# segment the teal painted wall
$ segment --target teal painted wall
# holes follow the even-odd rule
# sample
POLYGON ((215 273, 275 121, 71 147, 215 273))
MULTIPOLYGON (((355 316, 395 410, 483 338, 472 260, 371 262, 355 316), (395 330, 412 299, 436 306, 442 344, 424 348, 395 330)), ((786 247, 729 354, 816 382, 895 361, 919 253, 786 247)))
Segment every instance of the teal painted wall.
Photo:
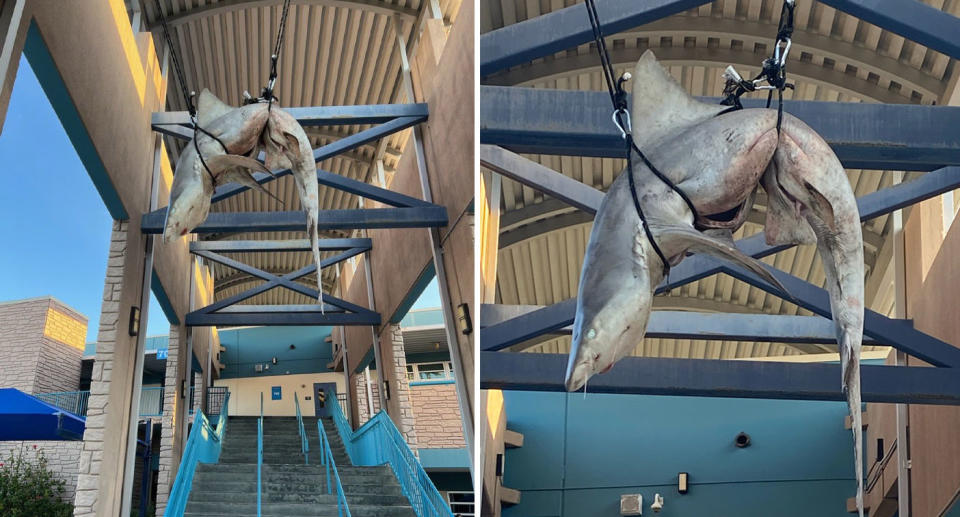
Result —
POLYGON ((220 344, 227 350, 220 355, 220 360, 225 366, 220 378, 232 378, 260 376, 328 372, 327 364, 332 361, 332 345, 324 341, 331 332, 331 327, 299 326, 289 327, 254 327, 219 331, 220 344), (255 372, 254 366, 259 363, 270 363, 270 368, 262 373, 255 372), (273 356, 279 360, 277 366, 271 363, 273 356), (291 344, 295 346, 294 350, 289 349, 291 344))
POLYGON ((855 494, 851 433, 842 426, 846 412, 845 403, 738 399, 504 391, 508 428, 524 434, 524 447, 506 451, 504 485, 522 491, 521 504, 504 509, 504 517, 541 517, 546 516, 591 517, 619 515, 619 495, 639 492, 644 497, 644 515, 653 514, 649 507, 656 492, 666 498, 662 517, 801 517, 846 517, 846 499, 855 494), (678 472, 690 473, 690 491, 683 496, 675 490, 678 472), (735 436, 742 431, 751 435, 752 445, 742 449, 734 445, 735 436))

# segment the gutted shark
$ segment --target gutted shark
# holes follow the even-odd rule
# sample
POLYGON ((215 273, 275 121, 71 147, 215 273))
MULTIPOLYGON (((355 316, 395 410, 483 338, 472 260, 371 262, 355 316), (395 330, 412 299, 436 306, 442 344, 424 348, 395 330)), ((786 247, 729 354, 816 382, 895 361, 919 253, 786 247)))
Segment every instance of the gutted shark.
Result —
POLYGON ((785 113, 780 132, 776 131, 776 110, 746 109, 719 115, 727 107, 702 103, 691 97, 657 62, 652 52, 646 51, 634 70, 632 114, 634 140, 650 161, 691 199, 702 219, 698 221, 680 196, 654 176, 640 160, 633 160, 633 171, 625 171, 611 186, 596 215, 581 274, 566 385, 571 391, 581 388, 593 374, 606 372, 620 359, 630 354, 644 337, 655 290, 663 279, 665 269, 646 236, 634 206, 627 174, 633 172, 638 196, 654 238, 672 266, 680 262, 688 252, 706 253, 746 268, 774 285, 780 285, 759 262, 742 254, 731 243, 696 228, 718 227, 711 215, 737 213, 724 230, 733 232, 742 224, 759 184, 767 193, 766 237, 769 244, 815 243, 823 262, 842 364, 841 383, 853 422, 858 508, 862 517, 861 422, 859 363, 863 322, 864 272, 861 228, 855 197, 842 165, 822 138, 796 118, 785 113))

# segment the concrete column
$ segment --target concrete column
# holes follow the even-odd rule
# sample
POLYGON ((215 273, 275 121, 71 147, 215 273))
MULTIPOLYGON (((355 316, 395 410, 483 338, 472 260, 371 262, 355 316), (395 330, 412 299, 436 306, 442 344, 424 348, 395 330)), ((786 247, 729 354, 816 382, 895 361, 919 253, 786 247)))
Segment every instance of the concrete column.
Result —
POLYGON ((388 413, 411 448, 416 451, 418 445, 415 424, 414 414, 407 374, 405 352, 402 331, 399 325, 389 324, 385 327, 381 340, 383 350, 381 355, 384 359, 383 372, 383 382, 389 385, 389 398, 387 404, 388 413))
POLYGON ((185 398, 181 398, 180 393, 181 382, 184 378, 184 370, 181 365, 184 356, 189 356, 186 352, 186 333, 184 327, 171 325, 170 330, 164 387, 164 406, 161 424, 161 445, 159 458, 156 514, 161 515, 165 510, 178 468, 185 437, 180 433, 186 413, 185 398))
POLYGON ((80 455, 77 488, 74 502, 76 516, 118 514, 122 493, 122 486, 133 379, 132 374, 136 361, 135 352, 136 339, 128 334, 127 321, 132 306, 138 304, 144 253, 139 228, 126 221, 114 221, 104 288, 98 335, 98 344, 91 379, 91 388, 83 444, 80 455))
POLYGON ((357 408, 356 428, 360 427, 369 420, 370 416, 367 400, 367 392, 365 375, 360 374, 356 374, 352 376, 353 382, 354 398, 357 408))
POLYGON ((16 76, 31 16, 28 11, 27 0, 1 0, 0 5, 0 131, 2 129, 16 76))

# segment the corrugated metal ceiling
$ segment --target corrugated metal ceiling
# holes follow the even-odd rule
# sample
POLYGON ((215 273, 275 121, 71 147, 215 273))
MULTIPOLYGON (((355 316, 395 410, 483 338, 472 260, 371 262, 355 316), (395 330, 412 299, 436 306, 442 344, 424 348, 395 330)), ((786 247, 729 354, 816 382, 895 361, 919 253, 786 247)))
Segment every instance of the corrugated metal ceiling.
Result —
MULTIPOLYGON (((400 91, 400 55, 396 30, 409 42, 418 28, 418 14, 430 4, 421 0, 294 0, 290 5, 275 94, 283 107, 376 104, 408 102, 400 91)), ((281 14, 282 0, 160 0, 190 89, 198 91, 206 87, 227 103, 239 106, 244 90, 256 96, 265 84, 281 14)), ((396 167, 408 137, 409 130, 386 137, 379 155, 377 141, 317 164, 321 169, 371 183, 376 175, 376 158, 382 158, 387 175, 396 167)), ((211 210, 224 212, 298 210, 300 206, 292 176, 270 182, 266 188, 283 200, 283 204, 251 190, 214 205, 211 210)), ((230 254, 234 258, 272 273, 290 272, 313 262, 309 252, 230 254)), ((217 300, 239 293, 262 281, 218 264, 212 264, 217 300)), ((309 127, 307 131, 315 148, 363 130, 371 126, 309 127)), ((303 296, 280 287, 244 301, 248 304, 278 304, 315 303, 303 296)), ((358 208, 358 197, 320 185, 321 209, 358 208)), ((301 232, 213 235, 206 239, 285 239, 305 237, 301 232)), ((140 0, 146 26, 155 28, 158 47, 162 39, 154 0, 140 0)), ((438 0, 446 24, 452 24, 459 10, 461 0, 438 0)), ((185 111, 184 102, 172 81, 167 98, 168 111, 185 111)), ((333 267, 323 271, 327 293, 332 291, 337 277, 333 267)), ((167 145, 174 163, 183 143, 167 138, 167 145)), ((320 237, 345 237, 345 232, 334 231, 320 237)), ((301 278, 306 285, 315 286, 315 276, 301 278)))
MULTIPOLYGON (((949 94, 956 61, 813 0, 797 0, 795 41, 787 68, 797 90, 788 92, 784 98, 833 102, 940 103, 949 94)), ((757 73, 760 62, 771 54, 782 0, 717 0, 711 3, 608 38, 607 44, 618 74, 631 69, 644 50, 651 48, 680 84, 695 96, 720 96, 723 85, 721 73, 731 63, 746 77, 757 73)), ((548 305, 575 296, 592 217, 504 177, 497 285, 497 303, 548 305)), ((656 298, 655 307, 694 311, 805 314, 811 313, 724 275, 716 275, 656 298)), ((484 78, 484 84, 511 85, 539 88, 605 91, 595 47, 589 43, 484 78)), ((634 350, 635 355, 659 357, 730 358, 781 356, 837 350, 835 345, 824 346, 658 339, 647 339, 634 350)), ((892 252, 891 218, 884 216, 864 224, 867 306, 886 315, 892 312, 894 300, 890 268, 892 252)), ((567 0, 496 0, 480 2, 481 33, 579 3, 567 0)), ((625 165, 623 160, 558 156, 526 156, 531 159, 596 188, 606 190, 625 165)), ((825 275, 813 246, 802 246, 768 257, 764 261, 822 287, 825 275)), ((891 185, 899 172, 847 170, 858 197, 891 185)), ((766 201, 761 193, 747 224, 734 236, 739 239, 761 231, 766 201)), ((535 352, 568 353, 571 338, 559 336, 526 349, 535 352)), ((927 0, 926 3, 958 15, 960 1, 927 0)))

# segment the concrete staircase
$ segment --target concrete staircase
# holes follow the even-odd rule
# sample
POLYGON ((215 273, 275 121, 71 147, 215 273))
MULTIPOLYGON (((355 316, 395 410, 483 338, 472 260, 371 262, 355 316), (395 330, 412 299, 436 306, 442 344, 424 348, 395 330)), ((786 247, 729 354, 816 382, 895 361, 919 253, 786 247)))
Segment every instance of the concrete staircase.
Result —
MULTIPOLYGON (((321 454, 316 418, 303 418, 309 441, 309 465, 304 464, 296 417, 264 417, 262 487, 262 515, 266 517, 338 516, 335 482, 331 471, 332 494, 327 494, 325 468, 320 464, 321 454)), ((218 464, 198 464, 185 515, 215 517, 244 517, 257 515, 257 417, 230 417, 218 464)), ((351 513, 352 517, 415 517, 415 513, 407 500, 389 466, 367 467, 353 467, 332 421, 324 419, 324 424, 351 513)))

